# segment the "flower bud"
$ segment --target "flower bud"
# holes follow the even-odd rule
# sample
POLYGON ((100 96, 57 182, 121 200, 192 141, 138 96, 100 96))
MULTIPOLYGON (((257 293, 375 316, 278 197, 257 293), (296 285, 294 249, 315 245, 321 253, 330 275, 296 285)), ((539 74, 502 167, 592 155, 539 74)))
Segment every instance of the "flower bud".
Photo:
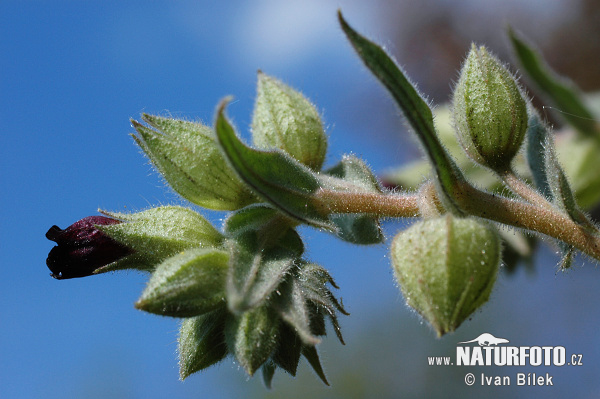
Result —
POLYGON ((276 79, 266 75, 259 71, 257 95, 252 124, 254 146, 261 148, 278 148, 286 152, 298 161, 308 166, 314 170, 320 170, 325 158, 327 146, 327 138, 319 115, 316 109, 303 95, 276 79))
POLYGON ((102 232, 123 245, 134 250, 135 254, 99 269, 95 272, 97 273, 127 269, 134 269, 152 272, 162 262, 174 255, 191 248, 216 248, 220 246, 224 238, 222 234, 211 225, 209 221, 193 210, 178 206, 162 206, 135 213, 117 213, 101 211, 105 215, 125 222, 115 225, 101 227, 102 232))
POLYGON ((233 210, 241 208, 256 201, 255 197, 226 162, 218 146, 213 130, 207 126, 197 123, 154 116, 144 114, 143 118, 152 128, 147 127, 135 121, 131 121, 138 134, 133 136, 136 142, 144 151, 158 170, 174 190, 189 201, 202 207, 218 210, 233 210))
POLYGON ((425 318, 433 327, 440 336, 455 329, 478 308, 488 300, 494 283, 500 262, 501 246, 497 232, 491 227, 474 219, 457 218, 448 214, 439 218, 420 221, 396 236, 392 244, 391 253, 395 274, 407 303, 425 318))
POLYGON ((229 254, 218 249, 196 248, 179 253, 167 259, 157 267, 140 298, 135 305, 138 309, 161 315, 176 317, 194 317, 211 311, 225 304, 225 284, 228 266, 229 254))
POLYGON ((468 155, 476 162, 499 172, 503 172, 510 167, 510 163, 518 151, 523 141, 527 126, 527 107, 521 90, 512 74, 492 55, 483 47, 477 48, 473 45, 461 70, 460 77, 453 96, 453 116, 460 143, 468 155))
POLYGON ((100 216, 91 216, 80 220, 63 230, 56 226, 52 226, 45 235, 48 239, 59 244, 50 251, 46 261, 48 267, 52 272, 51 276, 57 279, 65 279, 89 276, 101 267, 116 261, 134 252, 132 249, 114 240, 100 230, 97 226, 103 226, 117 224, 122 222, 111 218, 100 216))

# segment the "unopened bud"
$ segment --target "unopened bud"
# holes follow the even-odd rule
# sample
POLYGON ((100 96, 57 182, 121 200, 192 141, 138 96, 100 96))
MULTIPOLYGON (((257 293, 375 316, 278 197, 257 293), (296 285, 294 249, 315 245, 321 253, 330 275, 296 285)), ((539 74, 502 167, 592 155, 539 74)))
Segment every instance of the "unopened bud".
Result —
POLYGON ((98 269, 114 262, 134 252, 133 249, 113 239, 100 230, 98 227, 122 223, 118 220, 101 216, 91 216, 80 220, 63 230, 56 226, 52 226, 46 234, 47 239, 58 243, 50 252, 45 263, 52 272, 51 276, 57 279, 67 279, 92 275, 98 269))
POLYGON ((518 151, 524 139, 528 121, 526 101, 514 77, 496 57, 488 53, 484 46, 477 48, 474 44, 462 68, 459 80, 453 95, 453 112, 455 126, 461 144, 468 155, 476 162, 499 172, 503 172, 510 167, 510 163, 518 151))
POLYGON ((391 253, 396 276, 408 305, 412 307, 428 321, 440 336, 455 329, 478 308, 487 301, 495 281, 500 261, 501 245, 497 232, 490 226, 474 219, 457 218, 448 214, 439 218, 420 221, 396 236, 392 244, 391 253))
POLYGON ((151 127, 147 127, 135 121, 131 121, 138 134, 133 136, 136 142, 144 151, 158 170, 173 189, 182 196, 191 202, 206 208, 218 210, 235 210, 257 201, 255 197, 226 162, 216 141, 216 136, 211 128, 198 123, 159 117, 144 114, 143 118, 151 127))
POLYGON ((320 170, 325 158, 327 146, 327 140, 318 111, 303 95, 276 79, 259 72, 258 77, 258 89, 252 125, 254 145, 259 148, 278 148, 286 152, 298 161, 308 166, 314 170, 320 170))

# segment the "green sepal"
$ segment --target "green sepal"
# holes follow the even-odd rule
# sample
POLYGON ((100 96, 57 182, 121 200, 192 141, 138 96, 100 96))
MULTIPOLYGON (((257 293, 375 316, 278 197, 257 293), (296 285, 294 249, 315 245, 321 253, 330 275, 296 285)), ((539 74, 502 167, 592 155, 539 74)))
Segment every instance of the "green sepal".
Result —
POLYGON ((245 370, 251 376, 269 359, 275 350, 279 341, 279 329, 280 321, 269 305, 264 305, 245 312, 239 315, 230 315, 226 323, 225 332, 226 341, 230 352, 234 354, 239 363, 245 370))
POLYGON ((299 362, 303 345, 302 341, 298 335, 290 325, 286 323, 281 323, 279 334, 280 338, 279 343, 273 355, 272 359, 275 365, 276 365, 290 374, 290 375, 295 376, 299 362))
POLYGON ((157 267, 140 298, 135 304, 136 308, 152 313, 166 316, 179 317, 193 317, 209 312, 225 304, 225 288, 229 257, 227 252, 215 249, 197 248, 188 250, 167 259, 157 267))
POLYGON ((304 344, 314 346, 322 341, 315 335, 311 329, 311 316, 309 308, 302 285, 298 278, 288 278, 278 288, 278 294, 274 299, 274 306, 283 320, 293 328, 304 344))
POLYGON ((96 273, 127 269, 137 269, 151 272, 161 262, 169 257, 187 249, 197 247, 213 248, 222 245, 224 236, 198 213, 190 209, 177 206, 163 206, 136 213, 121 213, 100 211, 107 216, 124 221, 123 223, 98 227, 101 230, 113 239, 132 249, 134 253, 118 261, 98 269, 96 273))
POLYGON ((284 231, 273 242, 266 238, 266 234, 272 234, 280 227, 272 225, 268 232, 252 230, 239 235, 229 241, 229 246, 231 255, 227 283, 227 297, 229 308, 233 313, 239 313, 260 305, 276 290, 303 251, 303 243, 295 230, 287 226, 283 226, 284 231))
POLYGON ((339 312, 345 315, 349 315, 327 286, 328 283, 335 288, 338 288, 328 271, 321 266, 315 263, 302 261, 296 270, 297 280, 306 303, 309 316, 310 331, 316 336, 325 335, 324 324, 324 320, 325 316, 329 317, 332 323, 335 332, 340 342, 345 345, 341 332, 341 329, 336 314, 339 312))
POLYGON ((178 341, 179 367, 180 380, 184 380, 190 375, 196 372, 204 369, 222 360, 227 356, 228 352, 224 334, 225 321, 227 316, 226 308, 224 306, 209 313, 196 317, 184 319, 181 323, 178 341))
POLYGON ((150 127, 145 126, 135 121, 131 121, 138 134, 133 137, 168 183, 175 191, 191 202, 206 208, 220 210, 235 210, 254 202, 256 199, 228 165, 219 149, 214 133, 210 127, 197 123, 154 116, 143 114, 143 119, 150 127))
POLYGON ((321 365, 317 350, 314 346, 306 346, 306 345, 302 347, 302 354, 308 361, 311 366, 315 372, 323 382, 325 384, 328 386, 330 385, 326 377, 323 369, 321 365))
POLYGON ((464 181, 462 174, 437 137, 431 109, 407 78, 400 68, 386 52, 378 45, 365 38, 349 26, 338 10, 338 18, 342 28, 352 45, 365 64, 390 93, 394 99, 423 146, 428 157, 434 167, 435 173, 435 180, 442 202, 453 212, 460 214, 462 213, 453 201, 457 184, 464 181))
POLYGON ((309 322, 311 332, 316 336, 319 337, 327 335, 326 327, 325 322, 325 316, 328 315, 330 310, 325 308, 318 304, 309 301, 307 304, 307 307, 310 319, 309 322))
POLYGON ((266 149, 273 148, 281 149, 303 164, 316 171, 320 170, 325 158, 327 146, 327 138, 318 111, 302 94, 278 80, 259 71, 258 76, 257 96, 253 114, 252 127, 253 144, 258 148, 266 149))
POLYGON ((215 128, 219 142, 227 158, 240 177, 244 181, 264 199, 288 215, 304 223, 318 227, 332 229, 327 219, 312 202, 312 194, 320 188, 320 182, 316 174, 284 152, 277 150, 262 151, 248 147, 238 138, 233 128, 227 120, 224 114, 225 101, 219 106, 215 128))
POLYGON ((272 387, 272 381, 277 367, 272 360, 268 360, 261 366, 261 370, 264 384, 267 389, 271 389, 272 387))
POLYGON ((516 32, 509 28, 508 33, 515 54, 528 76, 562 112, 562 116, 583 135, 593 138, 596 142, 600 142, 600 131, 596 123, 596 119, 593 113, 587 107, 578 89, 575 84, 563 77, 559 77, 544 61, 542 57, 517 34, 516 32))
MULTIPOLYGON (((342 240, 356 244, 375 244, 383 242, 385 238, 381 229, 378 217, 365 214, 331 214, 328 219, 338 228, 336 233, 342 240)), ((345 155, 339 163, 324 172, 325 175, 331 176, 350 184, 349 188, 341 185, 337 189, 354 191, 356 190, 379 193, 382 193, 377 179, 366 164, 360 159, 352 155, 345 155)), ((323 179, 323 185, 328 188, 327 183, 335 185, 336 182, 323 179)))
POLYGON ((319 357, 315 346, 303 344, 299 336, 295 333, 293 328, 283 322, 280 329, 280 342, 272 358, 273 364, 281 368, 294 377, 296 374, 301 355, 305 357, 313 369, 322 381, 327 385, 329 385, 322 367, 320 363, 319 357))

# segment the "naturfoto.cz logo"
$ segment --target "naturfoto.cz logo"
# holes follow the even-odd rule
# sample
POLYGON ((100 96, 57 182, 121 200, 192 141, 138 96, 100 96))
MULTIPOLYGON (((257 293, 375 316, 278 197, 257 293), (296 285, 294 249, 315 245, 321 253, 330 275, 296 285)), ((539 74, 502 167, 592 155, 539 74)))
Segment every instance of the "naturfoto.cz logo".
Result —
MULTIPOLYGON (((455 360, 450 357, 428 357, 428 365, 433 366, 533 366, 583 366, 583 354, 574 354, 568 355, 564 346, 513 346, 507 345, 510 341, 504 338, 498 338, 488 333, 483 333, 474 339, 457 343, 455 360)), ((548 372, 543 375, 536 375, 536 373, 518 373, 513 377, 517 385, 531 386, 536 385, 553 385, 553 377, 548 372)), ((482 372, 479 381, 480 385, 511 385, 511 376, 489 376, 482 372)), ((470 386, 478 382, 474 374, 468 372, 465 376, 465 384, 470 386)))

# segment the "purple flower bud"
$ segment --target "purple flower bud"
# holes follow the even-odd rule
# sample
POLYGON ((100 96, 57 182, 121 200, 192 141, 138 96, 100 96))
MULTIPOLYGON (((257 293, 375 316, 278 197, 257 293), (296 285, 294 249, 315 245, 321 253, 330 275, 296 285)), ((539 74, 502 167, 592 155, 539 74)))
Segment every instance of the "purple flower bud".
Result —
POLYGON ((46 263, 51 272, 52 277, 58 279, 65 279, 88 276, 94 273, 98 268, 118 260, 127 255, 131 254, 133 250, 117 242, 98 229, 96 225, 108 225, 122 223, 116 219, 100 216, 91 216, 80 220, 63 230, 55 225, 50 228, 46 234, 48 239, 58 244, 49 253, 46 263))

